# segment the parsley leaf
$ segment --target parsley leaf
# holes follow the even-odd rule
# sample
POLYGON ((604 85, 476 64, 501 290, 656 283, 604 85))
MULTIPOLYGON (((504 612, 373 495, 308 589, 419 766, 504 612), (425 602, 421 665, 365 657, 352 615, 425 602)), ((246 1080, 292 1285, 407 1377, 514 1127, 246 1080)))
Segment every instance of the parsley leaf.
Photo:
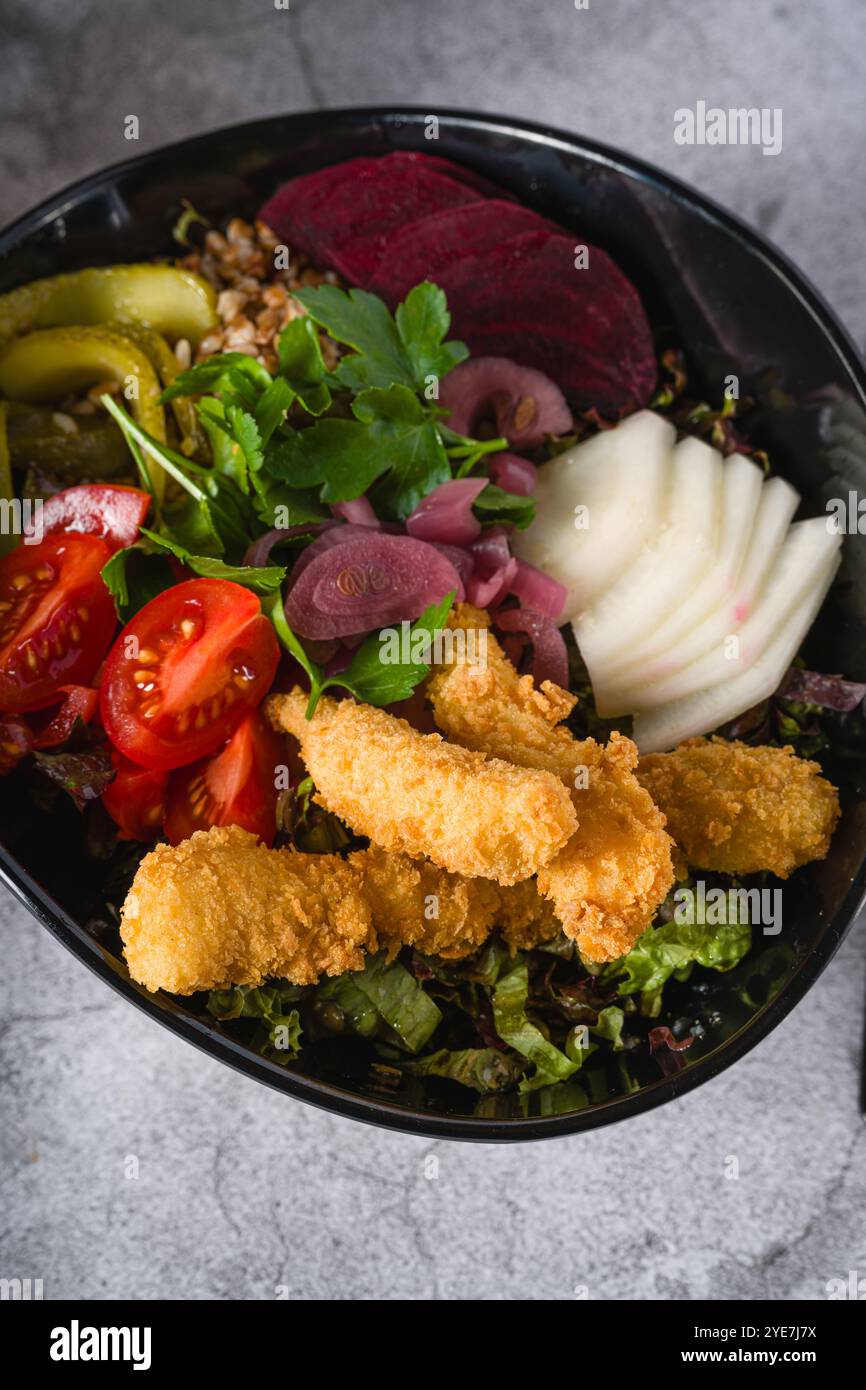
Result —
POLYGON ((391 519, 404 520, 429 491, 451 478, 450 463, 433 417, 408 387, 393 384, 388 390, 374 387, 361 392, 353 403, 353 413, 367 428, 368 446, 378 460, 387 462, 390 472, 386 483, 377 488, 371 500, 377 512, 391 519))
POLYGON ((493 484, 488 484, 475 500, 472 507, 482 524, 508 522, 513 524, 519 529, 525 529, 534 518, 536 504, 533 497, 520 495, 508 492, 493 484))
POLYGON ((325 684, 340 683, 353 691, 359 699, 369 704, 383 706, 409 698, 415 688, 429 673, 429 659, 432 640, 442 628, 455 596, 454 590, 436 604, 430 606, 413 624, 403 623, 400 629, 384 630, 368 637, 358 650, 349 667, 340 674, 329 679, 325 684))
POLYGON ((381 707, 409 697, 415 688, 429 673, 429 663, 422 658, 430 655, 430 642, 442 627, 455 596, 453 590, 437 604, 432 605, 400 635, 395 644, 387 630, 372 635, 366 639, 345 671, 329 676, 309 657, 300 641, 287 622, 281 594, 277 591, 263 603, 263 609, 272 622, 280 642, 297 660, 308 676, 311 688, 306 713, 307 720, 312 717, 319 699, 327 688, 341 686, 351 691, 360 701, 381 707), (400 655, 391 659, 396 644, 400 655), (426 642, 416 634, 425 634, 426 642))
POLYGON ((428 377, 442 377, 469 354, 463 343, 442 341, 450 326, 445 295, 437 286, 425 281, 413 289, 393 318, 382 300, 362 290, 343 291, 328 285, 295 293, 295 297, 307 308, 309 315, 326 329, 330 336, 355 350, 342 358, 335 373, 336 380, 356 393, 370 387, 387 388, 397 384, 422 392, 429 383, 428 377))
POLYGON ((322 355, 318 332, 314 323, 307 315, 289 322, 279 335, 278 350, 281 372, 290 383, 298 399, 309 414, 319 416, 330 406, 332 397, 326 379, 328 375, 322 355))
POLYGON ((142 527, 141 532, 151 544, 161 550, 170 552, 197 575, 202 577, 224 579, 241 585, 260 595, 268 595, 279 589, 286 576, 286 568, 282 566, 232 566, 215 557, 191 553, 175 540, 142 527))

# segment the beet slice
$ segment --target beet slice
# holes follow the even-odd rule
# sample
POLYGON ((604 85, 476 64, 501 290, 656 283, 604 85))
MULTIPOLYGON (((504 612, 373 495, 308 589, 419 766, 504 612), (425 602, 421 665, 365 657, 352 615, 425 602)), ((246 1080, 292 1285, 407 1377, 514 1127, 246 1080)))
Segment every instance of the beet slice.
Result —
POLYGON ((498 199, 484 199, 459 207, 451 207, 398 228, 388 240, 377 268, 366 288, 384 299, 392 308, 402 301, 413 286, 424 280, 439 282, 440 273, 470 253, 476 255, 496 246, 508 238, 532 231, 557 231, 555 225, 528 208, 498 199))
POLYGON ((395 154, 377 158, 362 157, 293 180, 283 186, 262 208, 259 216, 287 243, 310 256, 316 264, 331 267, 352 284, 365 286, 380 260, 391 235, 408 222, 415 221, 446 208, 479 201, 482 196, 478 189, 430 167, 423 157, 395 154))
POLYGON ((438 281, 448 297, 453 336, 466 342, 473 354, 506 357, 542 371, 556 381, 573 405, 617 413, 630 404, 645 405, 655 385, 657 369, 651 331, 637 291, 605 252, 591 245, 588 268, 577 270, 574 264, 576 238, 541 231, 524 233, 482 253, 467 256, 440 271, 438 281))

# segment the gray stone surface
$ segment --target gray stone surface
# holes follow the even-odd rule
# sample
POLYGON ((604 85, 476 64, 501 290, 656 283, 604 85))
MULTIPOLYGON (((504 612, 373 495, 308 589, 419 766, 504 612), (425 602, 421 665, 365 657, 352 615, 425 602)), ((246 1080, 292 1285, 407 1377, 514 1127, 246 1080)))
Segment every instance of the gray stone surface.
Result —
MULTIPOLYGON (((0 1010, 2 1121, 0 1275, 44 1278, 46 1297, 272 1298, 281 1284, 296 1298, 570 1299, 584 1286, 591 1298, 823 1299, 828 1278, 866 1269, 866 1182, 857 1089, 864 995, 862 928, 857 930, 796 1012, 750 1056, 709 1086, 646 1117, 581 1138, 505 1148, 450 1145, 374 1131, 288 1101, 210 1061, 128 1007, 86 971, 9 898, 0 902, 4 947, 0 1010)), ((748 0, 696 7, 692 0, 593 0, 584 12, 567 0, 505 5, 502 0, 379 3, 368 0, 292 0, 287 14, 267 0, 0 0, 4 77, 0 90, 0 215, 3 221, 72 179, 131 153, 121 134, 125 115, 140 116, 142 149, 231 121, 311 106, 406 102, 504 111, 572 128, 624 147, 691 181, 766 231, 810 275, 862 345, 866 334, 865 185, 862 158, 866 8, 856 0, 811 5, 748 0), (743 148, 680 148, 673 143, 673 111, 702 99, 718 105, 783 107, 785 148, 777 159, 743 148)))

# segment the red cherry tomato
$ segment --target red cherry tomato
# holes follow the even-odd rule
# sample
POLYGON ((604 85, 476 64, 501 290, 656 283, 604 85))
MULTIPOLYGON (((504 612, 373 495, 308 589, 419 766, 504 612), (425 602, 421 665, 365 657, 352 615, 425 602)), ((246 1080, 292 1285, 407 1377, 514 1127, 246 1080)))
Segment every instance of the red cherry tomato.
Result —
POLYGON ((24 721, 13 716, 7 716, 0 719, 0 776, 10 773, 31 750, 32 744, 30 729, 24 721))
POLYGON ((107 650, 117 625, 113 602, 99 573, 111 554, 107 545, 97 537, 85 535, 51 535, 35 546, 21 545, 0 560, 0 710, 20 712, 43 708, 55 702, 60 685, 87 684, 107 650))
POLYGON ((78 720, 85 724, 90 722, 97 710, 99 699, 99 691, 89 686, 67 685, 58 688, 56 695, 61 702, 58 708, 44 711, 41 718, 37 715, 31 717, 30 723, 33 730, 33 747, 40 749, 54 747, 66 741, 78 720))
POLYGON ((133 761, 157 770, 177 769, 213 752, 226 741, 249 712, 256 708, 272 683, 280 654, 275 635, 254 594, 231 581, 197 578, 168 589, 147 603, 122 632, 106 660, 101 687, 101 718, 112 744, 133 761))
POLYGON ((276 832, 277 769, 285 765, 286 749, 284 740, 270 729, 257 713, 245 719, 222 750, 210 757, 173 773, 169 781, 164 828, 170 843, 177 844, 197 831, 214 826, 239 825, 257 835, 268 845, 272 844, 276 832))
POLYGON ((116 775, 102 795, 103 804, 119 828, 118 839, 151 841, 159 834, 165 810, 165 793, 168 774, 155 772, 133 763, 115 750, 111 753, 116 775))
POLYGON ((105 541, 113 552, 136 541, 150 506, 150 494, 135 487, 113 484, 80 484, 62 491, 43 502, 42 521, 44 534, 76 532, 91 534, 105 541))

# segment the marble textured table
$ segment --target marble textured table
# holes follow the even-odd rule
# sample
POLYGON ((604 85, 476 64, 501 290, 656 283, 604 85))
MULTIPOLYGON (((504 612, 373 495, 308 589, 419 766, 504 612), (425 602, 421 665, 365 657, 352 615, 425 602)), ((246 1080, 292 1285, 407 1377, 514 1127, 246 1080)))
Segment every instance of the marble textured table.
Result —
MULTIPOLYGON (((126 1006, 5 895, 0 903, 4 966, 0 980, 2 1203, 0 1276, 43 1278, 45 1296, 269 1299, 284 1285, 295 1299, 571 1299, 583 1288, 591 1299, 825 1298, 828 1279, 866 1270, 864 1143, 856 1090, 863 1021, 863 934, 859 925, 802 1005, 751 1055, 710 1085, 644 1118, 568 1141, 497 1148, 441 1143, 380 1132, 303 1107, 231 1073, 126 1006)), ((863 169, 865 7, 856 0, 821 5, 745 0, 700 7, 688 0, 591 0, 584 11, 568 0, 508 5, 498 0, 403 0, 399 7, 369 0, 291 0, 287 11, 268 0, 69 0, 0 0, 5 79, 0 90, 0 220, 5 221, 67 181, 130 154, 123 118, 139 116, 139 150, 238 119, 317 106, 402 102, 503 111, 568 127, 628 149, 692 182, 763 230, 805 270, 862 345, 866 337, 866 181, 863 169), (701 99, 711 105, 783 108, 783 151, 773 159, 754 148, 676 146, 673 111, 701 99)))

